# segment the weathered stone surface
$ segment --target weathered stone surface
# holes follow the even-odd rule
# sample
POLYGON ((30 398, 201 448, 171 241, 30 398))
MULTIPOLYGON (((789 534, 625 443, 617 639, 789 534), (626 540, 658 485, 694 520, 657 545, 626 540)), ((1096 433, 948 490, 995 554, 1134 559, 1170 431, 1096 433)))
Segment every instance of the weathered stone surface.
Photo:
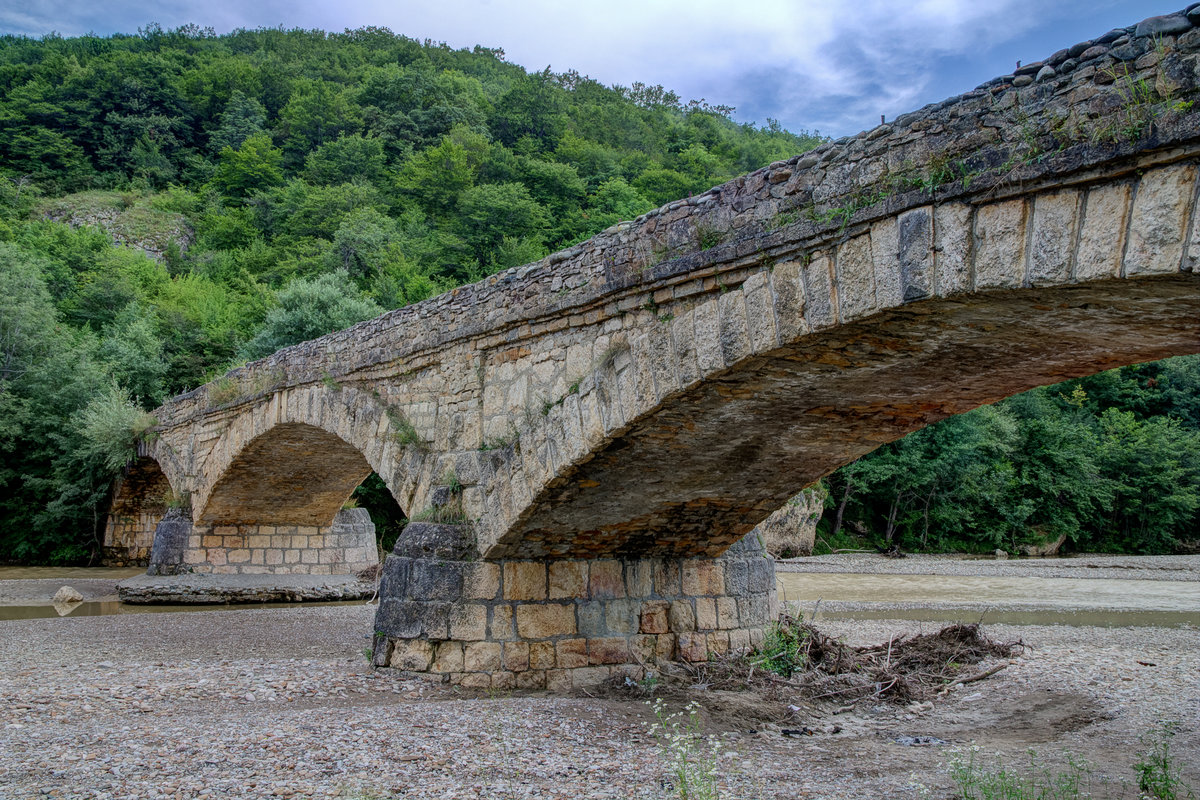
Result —
POLYGON ((361 580, 352 575, 278 575, 194 574, 182 573, 169 576, 139 576, 126 579, 118 584, 117 593, 122 602, 134 604, 228 604, 282 602, 318 602, 367 599, 376 593, 376 582, 361 580))
POLYGON ((508 600, 541 600, 547 598, 547 564, 543 562, 520 562, 508 562, 504 564, 504 580, 503 597, 508 600))
POLYGON ((1151 172, 1144 176, 1134 198, 1129 229, 1129 237, 1124 263, 1126 275, 1153 274, 1174 274, 1179 272, 1183 254, 1183 245, 1189 210, 1194 202, 1196 174, 1196 167, 1192 165, 1179 165, 1151 172))
POLYGON ((540 639, 573 634, 577 632, 574 606, 550 603, 537 605, 525 604, 516 607, 516 620, 518 636, 528 639, 540 639))

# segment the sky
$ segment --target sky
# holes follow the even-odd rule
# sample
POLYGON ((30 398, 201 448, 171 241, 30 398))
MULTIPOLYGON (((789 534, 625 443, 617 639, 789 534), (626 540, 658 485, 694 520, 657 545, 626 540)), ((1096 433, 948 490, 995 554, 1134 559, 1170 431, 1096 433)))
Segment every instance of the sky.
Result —
POLYGON ((1018 60, 1028 64, 1070 45, 1152 16, 1180 10, 1183 0, 1048 0, 694 0, 603 0, 594 3, 565 0, 249 0, 0 0, 0 32, 33 36, 132 33, 152 22, 170 28, 192 23, 224 33, 235 28, 282 27, 339 31, 366 26, 384 27, 413 38, 443 41, 454 47, 484 46, 504 49, 507 60, 533 70, 576 71, 608 85, 659 84, 683 97, 736 107, 735 120, 763 124, 772 117, 789 129, 842 137, 875 126, 881 115, 890 118, 969 90, 989 79, 1012 71, 1018 60))

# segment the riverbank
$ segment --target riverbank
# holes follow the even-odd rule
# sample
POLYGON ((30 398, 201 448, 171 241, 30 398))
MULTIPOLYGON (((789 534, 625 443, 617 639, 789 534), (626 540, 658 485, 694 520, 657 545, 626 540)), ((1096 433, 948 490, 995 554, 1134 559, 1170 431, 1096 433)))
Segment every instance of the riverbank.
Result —
MULTIPOLYGON (((337 797, 366 798, 669 798, 669 775, 658 744, 647 732, 651 713, 642 701, 514 693, 481 695, 369 669, 365 658, 374 610, 369 604, 0 622, 0 798, 337 797)), ((978 745, 977 758, 1002 757, 1009 768, 1027 763, 1027 747, 1052 763, 1066 751, 1091 762, 1094 781, 1111 778, 1111 788, 1093 796, 1134 798, 1132 766, 1144 737, 1163 720, 1185 723, 1172 745, 1193 786, 1200 786, 1200 636, 1188 629, 993 625, 985 629, 994 639, 1022 639, 1030 648, 988 679, 952 691, 929 706, 899 707, 864 703, 837 715, 838 704, 814 706, 777 699, 695 690, 707 731, 719 736, 723 797, 731 800, 950 798, 949 762, 978 745), (945 744, 909 746, 931 736, 945 744)), ((930 625, 896 620, 824 620, 821 629, 857 644, 877 643, 930 625)))

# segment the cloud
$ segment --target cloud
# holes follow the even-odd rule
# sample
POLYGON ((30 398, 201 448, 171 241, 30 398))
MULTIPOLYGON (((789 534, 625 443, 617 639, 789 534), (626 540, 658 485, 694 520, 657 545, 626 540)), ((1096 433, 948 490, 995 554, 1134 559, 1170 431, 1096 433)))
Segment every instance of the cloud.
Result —
MULTIPOLYGON (((773 116, 791 128, 816 128, 831 134, 850 133, 935 100, 934 91, 961 91, 997 72, 979 73, 982 55, 1053 25, 1057 34, 1064 21, 1085 26, 1104 9, 1126 9, 1124 25, 1150 13, 1139 0, 1098 0, 1049 3, 1032 0, 913 0, 900 4, 878 0, 741 0, 610 0, 604 3, 566 3, 559 0, 438 0, 344 0, 340 3, 263 0, 249 5, 242 0, 180 0, 94 3, 89 0, 17 0, 0 11, 0 30, 37 36, 54 29, 64 34, 130 32, 152 21, 171 27, 191 22, 225 31, 238 27, 303 27, 338 31, 372 24, 419 39, 430 38, 461 48, 479 44, 504 48, 509 59, 535 71, 549 64, 558 72, 573 68, 606 84, 659 83, 685 97, 738 107, 737 119, 762 121, 773 116), (976 79, 952 73, 971 66, 976 79)), ((1058 40, 1050 49, 1072 43, 1058 40)))

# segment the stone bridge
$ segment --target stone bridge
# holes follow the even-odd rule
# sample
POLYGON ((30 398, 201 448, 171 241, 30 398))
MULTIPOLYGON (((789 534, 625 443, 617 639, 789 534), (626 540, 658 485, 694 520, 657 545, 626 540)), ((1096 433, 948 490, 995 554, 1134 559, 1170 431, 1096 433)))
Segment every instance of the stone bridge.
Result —
POLYGON ((145 546, 167 491, 190 508, 193 530, 185 548, 168 559, 197 571, 344 571, 374 561, 374 552, 333 524, 352 490, 373 470, 413 521, 385 565, 377 623, 376 663, 438 673, 470 685, 566 687, 667 657, 697 658, 753 643, 774 611, 773 568, 748 532, 799 489, 884 443, 956 413, 1035 387, 1131 363, 1200 351, 1200 222, 1195 213, 1200 159, 1199 30, 1181 13, 1110 32, 973 90, 622 223, 569 250, 251 363, 158 409, 158 430, 117 492, 110 528, 112 552, 145 546))

